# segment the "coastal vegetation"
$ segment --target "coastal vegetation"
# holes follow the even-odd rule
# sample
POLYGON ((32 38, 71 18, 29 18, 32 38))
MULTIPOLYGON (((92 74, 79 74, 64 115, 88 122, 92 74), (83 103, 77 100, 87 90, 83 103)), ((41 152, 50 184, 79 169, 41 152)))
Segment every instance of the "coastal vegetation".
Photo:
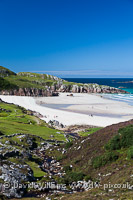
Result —
POLYGON ((105 146, 106 149, 109 150, 118 150, 124 148, 128 148, 132 146, 133 144, 133 125, 130 125, 130 126, 120 129, 119 128, 118 134, 113 137, 105 146))

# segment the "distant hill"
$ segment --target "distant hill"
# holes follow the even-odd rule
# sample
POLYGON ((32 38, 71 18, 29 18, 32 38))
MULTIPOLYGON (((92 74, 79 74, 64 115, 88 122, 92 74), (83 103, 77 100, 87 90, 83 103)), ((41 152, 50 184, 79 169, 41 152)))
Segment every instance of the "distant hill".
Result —
POLYGON ((6 68, 1 66, 0 69, 0 73, 1 81, 0 88, 1 94, 11 95, 26 96, 52 96, 57 95, 58 92, 63 92, 84 93, 127 93, 126 91, 108 86, 95 84, 86 84, 70 82, 64 80, 55 76, 50 75, 46 74, 42 74, 27 72, 21 72, 17 74, 6 68))
POLYGON ((2 94, 18 95, 23 96, 49 96, 53 95, 54 91, 56 90, 55 86, 61 86, 63 82, 63 80, 57 77, 45 74, 40 74, 28 72, 21 72, 17 74, 4 67, 0 67, 0 91, 2 91, 1 95, 2 94), (50 88, 53 86, 53 89, 50 88))

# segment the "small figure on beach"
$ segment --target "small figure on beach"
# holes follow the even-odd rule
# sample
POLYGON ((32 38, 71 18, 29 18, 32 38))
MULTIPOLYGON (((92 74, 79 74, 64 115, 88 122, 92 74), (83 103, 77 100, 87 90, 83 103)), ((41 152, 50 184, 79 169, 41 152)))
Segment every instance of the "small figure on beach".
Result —
POLYGON ((69 94, 66 96, 73 96, 73 94, 69 94))

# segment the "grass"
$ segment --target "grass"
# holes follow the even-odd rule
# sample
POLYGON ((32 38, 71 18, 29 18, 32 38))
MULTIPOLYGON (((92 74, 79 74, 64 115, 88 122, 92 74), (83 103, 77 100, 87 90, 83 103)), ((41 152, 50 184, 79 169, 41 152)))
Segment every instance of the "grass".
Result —
POLYGON ((7 80, 1 77, 0 78, 0 90, 8 90, 12 89, 17 88, 16 85, 11 83, 7 80))
POLYGON ((33 171, 34 177, 37 178, 41 177, 46 175, 47 173, 41 170, 37 163, 30 161, 25 162, 30 166, 33 171))
POLYGON ((85 131, 86 132, 81 131, 83 132, 79 132, 79 134, 81 137, 85 137, 89 135, 90 134, 94 133, 99 130, 103 128, 100 127, 95 127, 97 128, 90 128, 85 131))
POLYGON ((58 134, 56 129, 52 129, 47 127, 38 125, 26 124, 15 122, 10 121, 6 120, 0 120, 0 131, 6 135, 10 135, 15 133, 19 133, 30 134, 42 137, 44 139, 51 139, 51 135, 53 136, 52 139, 58 140, 61 141, 65 141, 65 138, 63 134, 58 134), (6 127, 5 125, 6 123, 6 127))
POLYGON ((5 77, 5 80, 21 88, 33 88, 42 89, 46 89, 45 85, 46 86, 50 86, 54 84, 55 83, 57 83, 57 81, 50 79, 50 76, 49 78, 44 75, 44 78, 42 78, 42 75, 36 74, 34 75, 31 73, 30 72, 31 76, 25 76, 27 75, 23 76, 21 75, 14 76, 14 75, 7 77, 5 77))
POLYGON ((44 139, 51 139, 51 135, 52 135, 52 139, 62 141, 66 141, 66 140, 63 134, 58 134, 56 129, 49 128, 45 122, 34 116, 33 116, 26 114, 26 110, 22 108, 12 104, 2 103, 0 103, 0 108, 4 108, 5 110, 4 112, 0 113, 0 132, 1 132, 6 135, 10 135, 16 133, 20 133, 36 135, 41 137, 44 139), (40 123, 37 123, 38 122, 40 123))
MULTIPOLYGON (((20 163, 20 159, 14 158, 15 157, 12 157, 8 158, 8 161, 18 164, 20 163)), ((22 159, 21 162, 22 164, 22 159)))
POLYGON ((16 74, 8 69, 1 66, 0 67, 0 90, 6 90, 22 88, 29 88, 44 89, 45 91, 46 87, 47 86, 51 86, 57 83, 57 79, 56 81, 53 76, 48 75, 44 74, 40 74, 27 72, 21 72, 17 74, 16 74))

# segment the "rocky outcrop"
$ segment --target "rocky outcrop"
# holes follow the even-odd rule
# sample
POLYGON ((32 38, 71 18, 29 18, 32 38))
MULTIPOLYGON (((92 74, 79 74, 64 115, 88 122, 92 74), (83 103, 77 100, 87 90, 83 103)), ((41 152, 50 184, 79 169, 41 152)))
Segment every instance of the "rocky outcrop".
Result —
POLYGON ((22 187, 23 183, 29 181, 34 180, 33 172, 29 167, 28 165, 16 164, 11 162, 7 164, 2 164, 4 165, 0 166, 1 174, 0 179, 4 181, 3 186, 1 189, 1 193, 5 195, 5 196, 9 198, 13 197, 17 198, 21 198, 24 194, 26 190, 26 187, 22 187), (20 186, 21 184, 21 188, 20 186))
POLYGON ((0 91, 0 95, 7 95, 24 96, 58 96, 58 92, 64 92, 81 93, 110 93, 112 94, 117 93, 121 93, 125 94, 129 92, 127 92, 118 88, 116 88, 108 86, 101 86, 97 84, 83 84, 82 86, 78 85, 71 85, 61 84, 59 81, 57 84, 50 86, 46 86, 45 89, 29 88, 23 88, 8 90, 4 90, 0 91))
POLYGON ((59 128, 65 128, 65 126, 63 124, 56 120, 51 120, 47 123, 52 127, 59 128))
MULTIPOLYGON (((31 135, 29 134, 15 133, 11 135, 5 135, 0 137, 0 174, 0 194, 2 194, 8 198, 23 198, 24 194, 31 195, 37 195, 37 189, 40 194, 42 192, 45 196, 45 187, 44 189, 40 187, 38 180, 42 179, 47 174, 48 181, 57 182, 54 180, 54 176, 61 178, 64 176, 64 171, 60 163, 53 159, 53 158, 46 155, 46 150, 50 150, 54 147, 58 147, 59 145, 57 141, 53 140, 45 140, 39 136, 31 135), (40 171, 46 173, 41 175, 35 175, 36 170, 42 170, 40 171), (31 193, 28 191, 31 189, 31 193)), ((47 192, 53 188, 47 187, 47 192)), ((63 133, 57 132, 61 135, 63 133)), ((58 188, 54 188, 57 190, 58 192, 58 188)))
POLYGON ((74 85, 61 85, 61 87, 56 91, 61 92, 66 92, 81 93, 113 93, 111 94, 118 93, 129 93, 125 91, 120 89, 108 86, 104 86, 104 85, 101 86, 97 84, 84 84, 80 86, 81 85, 76 85, 76 84, 74 85))
POLYGON ((79 83, 69 82, 58 77, 46 74, 40 74, 28 72, 21 72, 17 74, 10 70, 4 67, 0 66, 0 95, 6 95, 27 96, 58 96, 58 92, 62 92, 83 93, 112 93, 110 94, 119 93, 129 93, 119 88, 115 88, 107 86, 95 84, 96 83, 89 84, 85 84, 79 83), (8 76, 10 77, 8 80, 8 76))
POLYGON ((5 90, 0 91, 0 95, 8 95, 23 96, 58 96, 58 93, 53 91, 49 89, 49 90, 40 89, 32 88, 18 88, 20 89, 5 90))
POLYGON ((33 78, 38 78, 38 77, 42 79, 45 79, 57 81, 63 80, 62 79, 52 75, 44 74, 40 74, 28 72, 21 72, 17 73, 18 76, 29 77, 33 77, 31 78, 35 77, 33 78))

